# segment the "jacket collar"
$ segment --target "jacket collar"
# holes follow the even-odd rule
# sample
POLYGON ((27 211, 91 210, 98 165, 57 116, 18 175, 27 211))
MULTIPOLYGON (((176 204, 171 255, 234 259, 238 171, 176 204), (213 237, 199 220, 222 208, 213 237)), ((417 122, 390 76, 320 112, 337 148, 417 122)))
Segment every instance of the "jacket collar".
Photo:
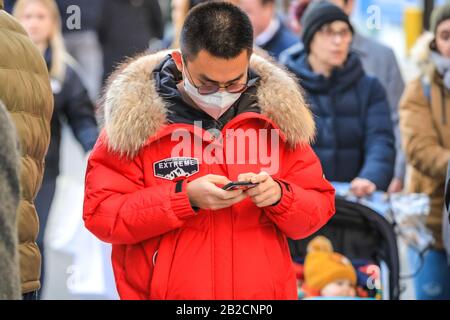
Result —
MULTIPOLYGON (((151 72, 169 55, 170 51, 162 51, 155 54, 140 56, 122 64, 110 78, 101 105, 103 111, 104 123, 109 149, 114 152, 132 159, 147 142, 169 123, 167 121, 169 109, 167 102, 158 94, 156 81, 151 72)), ((315 132, 315 125, 312 114, 304 99, 302 92, 295 78, 273 62, 253 54, 250 64, 252 69, 259 75, 260 79, 256 92, 257 102, 263 116, 278 126, 290 147, 295 147, 300 144, 310 144, 314 138, 315 132)))
POLYGON ((287 67, 299 77, 301 85, 310 93, 323 93, 332 91, 335 92, 345 90, 359 80, 364 74, 361 62, 359 58, 355 52, 350 51, 346 61, 341 68, 336 68, 332 71, 331 76, 327 78, 320 74, 315 73, 312 69, 308 61, 308 55, 303 47, 296 50, 288 53, 283 58, 283 59, 287 67))

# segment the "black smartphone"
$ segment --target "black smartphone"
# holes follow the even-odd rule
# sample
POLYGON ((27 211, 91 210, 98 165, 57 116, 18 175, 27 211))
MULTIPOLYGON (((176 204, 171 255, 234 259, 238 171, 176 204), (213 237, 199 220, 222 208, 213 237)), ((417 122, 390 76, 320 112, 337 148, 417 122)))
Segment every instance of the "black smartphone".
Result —
POLYGON ((255 187, 258 186, 259 183, 244 182, 232 182, 222 187, 224 188, 222 189, 227 191, 240 189, 247 190, 255 187))

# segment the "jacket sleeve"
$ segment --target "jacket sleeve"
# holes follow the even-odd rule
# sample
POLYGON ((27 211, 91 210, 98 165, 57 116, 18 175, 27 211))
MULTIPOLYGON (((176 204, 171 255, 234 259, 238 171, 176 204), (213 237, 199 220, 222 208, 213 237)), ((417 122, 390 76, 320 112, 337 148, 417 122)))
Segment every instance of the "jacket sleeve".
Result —
POLYGON ((420 78, 408 85, 400 105, 400 126, 403 139, 403 146, 409 163, 417 170, 423 174, 441 181, 445 179, 447 165, 450 160, 450 150, 442 147, 440 140, 436 131, 432 115, 430 104, 424 94, 420 78))
POLYGON ((176 190, 176 183, 170 183, 149 187, 144 187, 143 166, 138 156, 133 160, 127 160, 109 151, 105 141, 105 136, 103 132, 89 158, 85 182, 85 192, 83 217, 86 227, 101 240, 114 244, 135 244, 181 227, 184 221, 196 214, 190 204, 184 184, 180 190, 176 190))
POLYGON ((373 79, 369 89, 369 95, 368 106, 364 115, 365 138, 364 143, 364 163, 359 175, 360 178, 364 178, 373 182, 379 190, 386 190, 393 176, 395 161, 395 145, 393 131, 393 127, 386 95, 384 89, 377 79, 373 79))
POLYGON ((283 167, 280 178, 276 179, 282 189, 282 197, 279 203, 274 206, 264 208, 267 215, 278 227, 284 234, 290 238, 295 240, 304 238, 312 234, 324 226, 333 215, 335 211, 335 191, 332 185, 325 179, 320 162, 310 146, 299 146, 295 150, 285 151, 282 163, 283 167))
POLYGON ((64 113, 76 138, 83 148, 85 152, 91 151, 98 137, 98 128, 93 105, 89 97, 85 87, 77 73, 70 67, 68 67, 66 80, 64 86, 64 113))

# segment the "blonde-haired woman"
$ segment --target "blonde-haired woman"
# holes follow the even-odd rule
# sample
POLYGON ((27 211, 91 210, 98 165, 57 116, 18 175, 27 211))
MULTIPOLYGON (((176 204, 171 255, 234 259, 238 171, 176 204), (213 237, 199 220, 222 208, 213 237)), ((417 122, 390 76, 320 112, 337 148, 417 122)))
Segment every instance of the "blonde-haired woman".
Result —
POLYGON ((42 187, 36 199, 36 206, 40 222, 40 231, 37 241, 42 253, 42 264, 41 283, 44 284, 44 250, 43 241, 49 210, 55 193, 56 179, 59 173, 59 159, 61 135, 61 128, 65 118, 85 152, 89 152, 93 147, 98 136, 97 124, 92 103, 89 98, 86 89, 75 70, 73 61, 66 51, 61 33, 61 20, 56 2, 52 0, 18 0, 14 8, 13 14, 23 26, 44 57, 50 74, 54 101, 54 110, 51 122, 51 139, 49 149, 46 157, 45 172, 42 187))

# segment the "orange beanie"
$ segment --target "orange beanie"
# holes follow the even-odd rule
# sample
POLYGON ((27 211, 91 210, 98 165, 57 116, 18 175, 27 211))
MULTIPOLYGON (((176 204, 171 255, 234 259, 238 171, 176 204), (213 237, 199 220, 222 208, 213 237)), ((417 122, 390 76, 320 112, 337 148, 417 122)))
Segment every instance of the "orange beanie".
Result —
POLYGON ((328 284, 338 280, 351 280, 352 285, 356 286, 357 277, 356 272, 351 263, 347 258, 340 254, 333 252, 333 248, 331 242, 326 238, 322 236, 319 236, 310 241, 307 248, 307 253, 304 265, 304 273, 305 285, 309 288, 319 291, 323 289, 328 284))

